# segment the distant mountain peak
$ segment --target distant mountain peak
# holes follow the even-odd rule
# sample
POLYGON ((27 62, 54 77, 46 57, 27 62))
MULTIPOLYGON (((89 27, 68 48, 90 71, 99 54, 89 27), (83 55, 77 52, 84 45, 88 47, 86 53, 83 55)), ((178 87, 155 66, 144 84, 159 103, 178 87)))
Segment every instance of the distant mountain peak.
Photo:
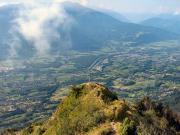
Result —
POLYGON ((77 11, 88 10, 90 9, 76 2, 63 2, 62 5, 66 10, 77 11))
POLYGON ((158 28, 162 28, 160 29, 166 30, 170 32, 177 33, 175 34, 180 34, 180 15, 170 14, 160 14, 160 15, 150 18, 141 22, 140 24, 147 26, 152 26, 158 28))

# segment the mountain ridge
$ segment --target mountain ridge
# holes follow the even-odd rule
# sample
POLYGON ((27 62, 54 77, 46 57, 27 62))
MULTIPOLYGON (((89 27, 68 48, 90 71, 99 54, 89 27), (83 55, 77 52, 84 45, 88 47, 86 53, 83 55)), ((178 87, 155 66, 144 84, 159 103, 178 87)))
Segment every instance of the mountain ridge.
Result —
MULTIPOLYGON (((90 51, 102 49, 103 47, 107 47, 112 45, 115 46, 120 46, 124 43, 128 43, 133 46, 140 45, 148 43, 161 41, 165 40, 169 40, 178 39, 180 35, 172 33, 168 31, 157 28, 150 27, 144 26, 137 24, 122 22, 116 19, 111 16, 101 12, 73 3, 64 3, 62 5, 68 15, 73 19, 75 23, 70 24, 68 31, 66 28, 68 26, 58 26, 56 33, 62 37, 59 39, 55 38, 50 45, 50 54, 59 54, 59 52, 64 51, 63 49, 67 50, 86 51, 90 51)), ((33 41, 29 41, 19 32, 18 35, 14 35, 19 37, 19 43, 18 47, 15 47, 16 51, 18 57, 23 58, 30 58, 36 54, 37 50, 34 45, 33 41)), ((9 55, 11 50, 12 44, 8 43, 13 43, 14 39, 12 37, 14 33, 8 33, 12 29, 9 24, 7 27, 3 27, 3 29, 0 29, 0 33, 4 33, 0 37, 3 40, 0 44, 0 49, 2 53, 0 53, 1 58, 5 58, 9 55)), ((6 6, 7 10, 0 10, 0 16, 2 16, 3 22, 2 22, 1 26, 11 23, 15 18, 17 14, 16 11, 12 10, 13 8, 18 9, 19 5, 12 5, 7 7, 6 6), (7 12, 11 12, 7 16, 3 16, 7 12)), ((56 20, 50 20, 52 22, 56 20)))
POLYGON ((163 15, 156 16, 149 19, 143 20, 145 21, 143 21, 139 23, 146 26, 150 26, 163 29, 165 30, 179 34, 180 34, 179 29, 180 31, 180 15, 168 14, 161 14, 163 15))
POLYGON ((153 102, 147 97, 143 99, 135 104, 133 104, 122 99, 118 99, 115 93, 111 92, 108 88, 100 84, 94 83, 86 83, 78 85, 72 87, 69 96, 63 99, 63 100, 55 112, 47 121, 39 123, 34 123, 20 131, 14 132, 9 130, 4 133, 4 135, 8 134, 13 135, 75 135, 73 134, 82 135, 137 135, 135 134, 148 135, 146 134, 155 135, 159 134, 164 135, 175 135, 179 133, 180 129, 180 123, 178 118, 168 107, 164 107, 161 103, 157 103, 153 102))

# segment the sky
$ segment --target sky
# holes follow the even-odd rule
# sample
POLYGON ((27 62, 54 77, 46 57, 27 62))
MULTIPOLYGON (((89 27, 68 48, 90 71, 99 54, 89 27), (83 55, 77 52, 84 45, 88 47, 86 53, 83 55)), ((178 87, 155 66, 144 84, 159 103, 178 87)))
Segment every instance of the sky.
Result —
POLYGON ((0 6, 3 5, 13 3, 23 3, 27 4, 32 3, 57 3, 61 2, 68 1, 76 2, 89 7, 101 9, 107 9, 115 11, 123 15, 133 22, 138 22, 157 15, 162 14, 180 14, 180 0, 0 0, 0 6))
POLYGON ((180 12, 180 0, 35 0, 0 0, 0 5, 10 3, 19 3, 17 2, 23 3, 38 2, 49 2, 51 1, 56 2, 69 1, 78 2, 82 4, 83 5, 100 8, 111 9, 121 13, 127 13, 146 14, 153 14, 168 13, 172 13, 179 14, 180 12))

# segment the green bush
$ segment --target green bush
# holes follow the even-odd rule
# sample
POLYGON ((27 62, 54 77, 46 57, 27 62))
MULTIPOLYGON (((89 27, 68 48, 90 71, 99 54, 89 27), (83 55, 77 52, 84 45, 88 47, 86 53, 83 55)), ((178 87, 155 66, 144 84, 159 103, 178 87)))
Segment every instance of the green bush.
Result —
POLYGON ((131 120, 126 117, 123 122, 123 123, 122 127, 120 131, 120 135, 136 135, 137 134, 136 131, 136 126, 135 122, 131 120))

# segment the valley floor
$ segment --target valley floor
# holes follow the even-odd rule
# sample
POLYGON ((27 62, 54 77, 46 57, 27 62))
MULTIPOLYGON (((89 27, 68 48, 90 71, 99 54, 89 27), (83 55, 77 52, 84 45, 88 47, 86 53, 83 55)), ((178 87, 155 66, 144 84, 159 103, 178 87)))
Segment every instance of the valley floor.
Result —
POLYGON ((23 127, 28 124, 41 119, 42 120, 51 115, 63 97, 67 95, 68 92, 67 87, 76 84, 89 81, 101 83, 109 87, 112 91, 116 92, 119 97, 133 102, 145 96, 150 96, 153 100, 160 101, 169 106, 177 112, 180 112, 180 49, 179 44, 175 41, 170 41, 168 42, 161 42, 139 47, 127 46, 112 48, 105 48, 101 50, 93 52, 69 52, 65 55, 49 57, 34 58, 27 61, 19 60, 14 61, 16 64, 12 67, 13 64, 9 61, 4 61, 0 62, 3 67, 0 73, 0 129, 11 127, 12 128, 23 127), (7 71, 3 69, 12 69, 7 71))

